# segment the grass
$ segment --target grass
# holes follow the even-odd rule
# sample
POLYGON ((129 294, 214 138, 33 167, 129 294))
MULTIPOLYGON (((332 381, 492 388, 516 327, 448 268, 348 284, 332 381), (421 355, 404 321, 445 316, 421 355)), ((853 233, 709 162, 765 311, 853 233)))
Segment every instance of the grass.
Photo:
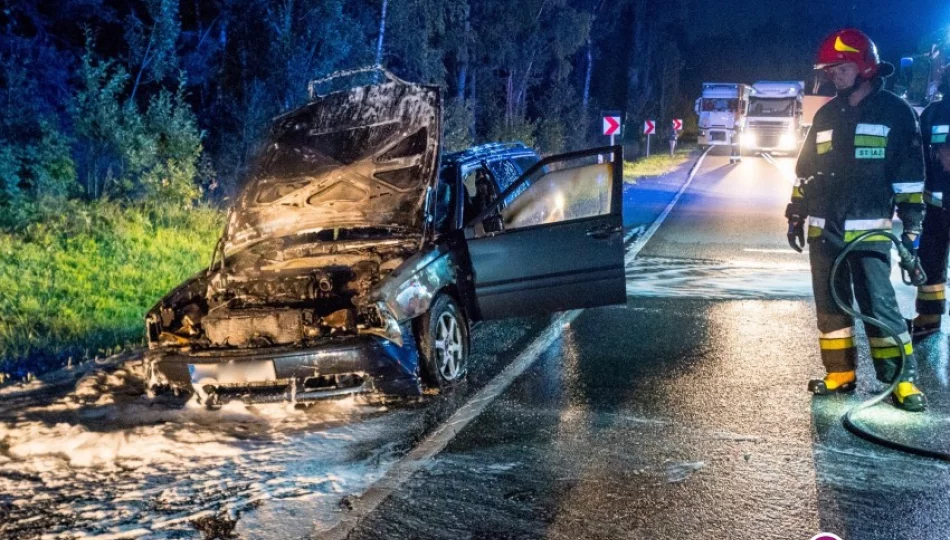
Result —
POLYGON ((670 156, 668 146, 664 146, 665 153, 656 154, 634 161, 626 161, 624 164, 624 177, 626 183, 634 183, 641 178, 659 176, 667 173, 687 162, 695 147, 691 145, 678 145, 677 149, 674 155, 670 156))
POLYGON ((210 208, 180 210, 129 208, 106 202, 67 201, 38 221, 17 232, 0 232, 0 374, 18 378, 60 367, 71 357, 78 360, 108 353, 125 346, 144 343, 144 313, 169 290, 208 263, 211 251, 224 223, 224 213, 210 208))

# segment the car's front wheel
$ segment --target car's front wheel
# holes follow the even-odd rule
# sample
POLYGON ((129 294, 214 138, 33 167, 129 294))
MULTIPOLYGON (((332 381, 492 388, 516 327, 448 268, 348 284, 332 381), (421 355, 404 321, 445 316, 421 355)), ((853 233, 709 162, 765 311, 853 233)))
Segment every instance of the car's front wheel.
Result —
POLYGON ((468 369, 468 326, 465 318, 457 304, 450 296, 443 294, 437 297, 428 312, 422 316, 418 328, 420 356, 420 371, 426 385, 432 388, 441 390, 451 388, 464 380, 468 369))

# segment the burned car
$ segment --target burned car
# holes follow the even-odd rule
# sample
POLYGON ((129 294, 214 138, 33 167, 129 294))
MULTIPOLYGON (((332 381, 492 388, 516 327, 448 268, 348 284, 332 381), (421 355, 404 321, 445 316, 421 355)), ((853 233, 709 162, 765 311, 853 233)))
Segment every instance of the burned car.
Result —
POLYGON ((265 147, 236 200, 209 267, 170 292, 145 315, 153 384, 191 391, 209 406, 236 397, 247 401, 308 400, 361 392, 412 395, 429 388, 446 390, 465 378, 468 367, 470 328, 476 321, 625 302, 621 207, 622 151, 612 147, 540 159, 522 144, 490 144, 457 154, 440 155, 441 101, 439 89, 392 79, 385 82, 329 93, 277 119, 265 147))

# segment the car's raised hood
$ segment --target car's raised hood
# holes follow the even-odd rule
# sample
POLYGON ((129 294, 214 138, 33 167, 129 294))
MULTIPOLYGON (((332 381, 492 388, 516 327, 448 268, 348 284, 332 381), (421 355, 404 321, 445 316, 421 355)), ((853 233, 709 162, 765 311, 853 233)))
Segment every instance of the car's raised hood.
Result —
POLYGON ((441 102, 438 88, 410 84, 398 80, 382 84, 360 87, 323 96, 279 118, 272 129, 270 139, 241 192, 230 218, 224 248, 226 254, 232 254, 261 240, 331 229, 364 228, 390 228, 422 232, 423 210, 427 189, 435 180, 441 128, 441 102))

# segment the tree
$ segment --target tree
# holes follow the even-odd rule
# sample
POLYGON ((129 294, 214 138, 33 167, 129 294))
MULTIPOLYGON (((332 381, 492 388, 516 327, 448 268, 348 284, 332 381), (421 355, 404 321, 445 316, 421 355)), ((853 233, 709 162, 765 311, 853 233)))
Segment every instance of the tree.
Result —
POLYGON ((174 73, 178 67, 177 43, 181 32, 177 0, 144 0, 148 21, 144 22, 134 11, 125 18, 125 39, 128 45, 128 70, 136 74, 129 99, 134 100, 145 75, 147 81, 157 82, 174 73))
POLYGON ((162 89, 152 96, 143 111, 130 95, 126 97, 130 76, 122 65, 113 60, 96 58, 91 41, 83 58, 80 73, 82 85, 77 92, 71 108, 72 116, 79 143, 77 154, 81 156, 81 178, 91 198, 107 197, 133 201, 156 200, 175 205, 189 205, 198 197, 195 177, 202 149, 201 138, 194 115, 184 98, 185 81, 180 79, 176 93, 162 89))
POLYGON ((223 0, 219 13, 213 15, 218 35, 217 76, 208 80, 208 85, 215 85, 209 107, 202 115, 202 124, 210 133, 207 146, 212 153, 215 167, 224 177, 227 192, 234 189, 236 180, 242 176, 266 128, 274 116, 298 106, 306 101, 309 81, 336 71, 371 63, 374 49, 367 38, 374 34, 379 22, 377 17, 366 17, 368 5, 337 0, 223 0))

